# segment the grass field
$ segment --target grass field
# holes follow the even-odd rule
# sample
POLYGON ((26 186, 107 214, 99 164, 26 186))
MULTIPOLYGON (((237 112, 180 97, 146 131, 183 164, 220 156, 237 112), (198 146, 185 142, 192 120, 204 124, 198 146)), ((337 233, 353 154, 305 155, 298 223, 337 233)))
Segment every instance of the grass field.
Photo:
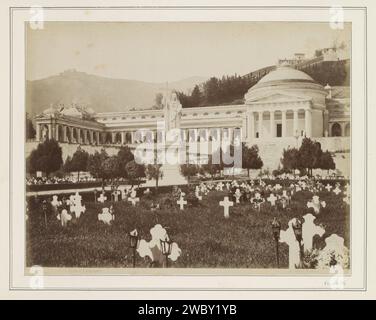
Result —
MULTIPOLYGON (((230 208, 230 219, 226 220, 223 216, 223 208, 217 203, 224 198, 225 192, 212 191, 200 202, 199 206, 180 211, 177 205, 163 207, 158 211, 149 211, 151 201, 171 199, 172 194, 166 193, 146 199, 141 199, 141 204, 134 208, 127 202, 114 202, 116 218, 112 226, 107 226, 97 220, 97 214, 101 212, 101 207, 109 207, 109 203, 103 205, 84 201, 87 209, 78 221, 72 223, 64 230, 54 214, 49 216, 48 229, 45 228, 42 213, 37 209, 30 212, 27 224, 27 266, 38 265, 45 267, 132 267, 132 255, 127 234, 135 228, 139 231, 141 238, 149 241, 151 237, 149 231, 157 222, 166 228, 169 235, 181 248, 182 254, 177 261, 171 263, 169 267, 182 268, 276 268, 275 247, 270 224, 275 215, 282 223, 282 230, 286 230, 288 221, 294 217, 300 217, 311 211, 306 206, 306 202, 312 198, 312 193, 307 191, 298 192, 293 197, 289 210, 277 211, 265 205, 260 212, 254 210, 249 202, 237 204, 230 208)), ((349 248, 349 207, 342 201, 343 195, 337 195, 325 191, 318 194, 322 200, 326 201, 327 205, 317 217, 315 224, 322 224, 326 231, 322 238, 315 238, 314 246, 321 248, 324 244, 324 238, 334 233, 345 239, 345 245, 349 248)), ((288 248, 286 244, 280 244, 280 268, 288 268, 288 248)), ((150 267, 149 260, 137 256, 137 267, 150 267)))

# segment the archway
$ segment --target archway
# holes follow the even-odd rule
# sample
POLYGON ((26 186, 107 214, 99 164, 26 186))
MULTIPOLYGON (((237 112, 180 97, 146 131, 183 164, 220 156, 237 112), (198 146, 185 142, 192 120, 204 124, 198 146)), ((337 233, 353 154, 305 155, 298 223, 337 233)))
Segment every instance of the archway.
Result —
POLYGON ((120 144, 121 142, 121 133, 117 132, 118 133, 115 133, 114 141, 115 139, 114 143, 116 144, 120 144))
POLYGON ((57 130, 58 139, 56 139, 60 142, 65 142, 64 140, 64 136, 63 127, 60 125, 58 125, 57 130))
POLYGON ((331 136, 335 137, 340 136, 342 136, 342 132, 341 127, 339 123, 333 123, 332 125, 331 132, 331 136))

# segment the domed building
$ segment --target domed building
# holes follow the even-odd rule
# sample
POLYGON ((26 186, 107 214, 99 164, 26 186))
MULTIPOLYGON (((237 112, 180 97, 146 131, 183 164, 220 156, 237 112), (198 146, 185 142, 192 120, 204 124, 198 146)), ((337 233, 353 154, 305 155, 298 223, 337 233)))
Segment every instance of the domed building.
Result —
POLYGON ((182 108, 179 102, 173 94, 166 95, 163 100, 164 109, 139 110, 119 112, 94 113, 92 109, 75 106, 58 109, 51 107, 36 118, 37 132, 37 141, 47 137, 55 139, 62 143, 118 146, 125 145, 135 148, 137 144, 148 141, 158 142, 163 141, 161 128, 180 129, 182 140, 189 143, 212 141, 243 141, 250 145, 257 144, 264 162, 264 167, 271 169, 278 167, 283 148, 297 147, 303 137, 309 137, 321 143, 323 150, 328 150, 333 152, 349 150, 350 120, 350 103, 348 87, 339 87, 323 86, 317 83, 307 74, 290 66, 282 64, 267 74, 244 95, 244 104, 202 107, 182 108))
POLYGON ((245 96, 245 103, 248 107, 249 131, 249 137, 264 138, 295 137, 303 136, 312 137, 323 137, 328 129, 328 111, 326 108, 326 97, 328 94, 324 87, 317 83, 309 76, 303 72, 287 66, 282 66, 264 76, 255 86, 251 87, 245 96))

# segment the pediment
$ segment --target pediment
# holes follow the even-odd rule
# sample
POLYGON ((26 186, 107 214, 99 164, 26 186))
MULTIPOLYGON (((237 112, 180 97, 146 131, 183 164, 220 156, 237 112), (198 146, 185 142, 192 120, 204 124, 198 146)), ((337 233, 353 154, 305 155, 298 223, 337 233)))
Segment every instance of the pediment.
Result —
POLYGON ((280 92, 275 92, 261 96, 251 97, 246 99, 246 103, 274 103, 293 102, 308 101, 312 99, 311 97, 303 95, 299 95, 280 92))

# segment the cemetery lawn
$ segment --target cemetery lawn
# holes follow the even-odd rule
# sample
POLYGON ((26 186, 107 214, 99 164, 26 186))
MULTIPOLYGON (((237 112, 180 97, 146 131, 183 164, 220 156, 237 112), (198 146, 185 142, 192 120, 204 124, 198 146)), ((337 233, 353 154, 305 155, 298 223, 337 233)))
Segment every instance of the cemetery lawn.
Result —
MULTIPOLYGON (((271 230, 271 221, 275 215, 281 222, 282 230, 286 230, 288 221, 294 217, 301 217, 312 210, 306 207, 307 201, 312 199, 312 192, 302 191, 295 194, 289 210, 278 211, 266 205, 259 211, 254 210, 248 202, 237 204, 230 208, 230 218, 226 220, 223 216, 223 207, 219 207, 219 203, 227 193, 223 192, 211 191, 200 203, 197 207, 189 207, 180 212, 178 205, 164 206, 158 211, 149 211, 151 200, 161 201, 172 198, 171 193, 160 194, 149 199, 142 198, 137 207, 132 207, 130 203, 121 201, 114 204, 116 218, 112 226, 107 226, 98 221, 97 215, 101 212, 101 208, 110 206, 109 202, 103 205, 98 203, 83 201, 86 206, 86 212, 82 214, 78 221, 73 221, 66 229, 62 228, 55 215, 51 213, 48 218, 48 226, 46 230, 40 209, 29 212, 29 218, 26 223, 27 227, 27 253, 26 260, 27 266, 38 265, 45 267, 132 267, 132 253, 127 235, 130 231, 137 229, 142 239, 149 241, 151 237, 149 231, 156 224, 161 224, 167 231, 172 240, 178 244, 182 252, 177 261, 170 263, 170 267, 177 268, 276 268, 275 255, 275 244, 271 230)), ((322 209, 314 223, 322 225, 326 231, 322 238, 315 236, 314 247, 321 248, 325 246, 324 239, 334 233, 345 239, 345 246, 349 247, 349 207, 342 200, 343 196, 323 191, 318 194, 328 205, 322 209)), ((288 268, 288 246, 280 242, 280 268, 288 268)), ((137 254, 136 266, 144 268, 151 267, 148 258, 142 258, 137 254)))

